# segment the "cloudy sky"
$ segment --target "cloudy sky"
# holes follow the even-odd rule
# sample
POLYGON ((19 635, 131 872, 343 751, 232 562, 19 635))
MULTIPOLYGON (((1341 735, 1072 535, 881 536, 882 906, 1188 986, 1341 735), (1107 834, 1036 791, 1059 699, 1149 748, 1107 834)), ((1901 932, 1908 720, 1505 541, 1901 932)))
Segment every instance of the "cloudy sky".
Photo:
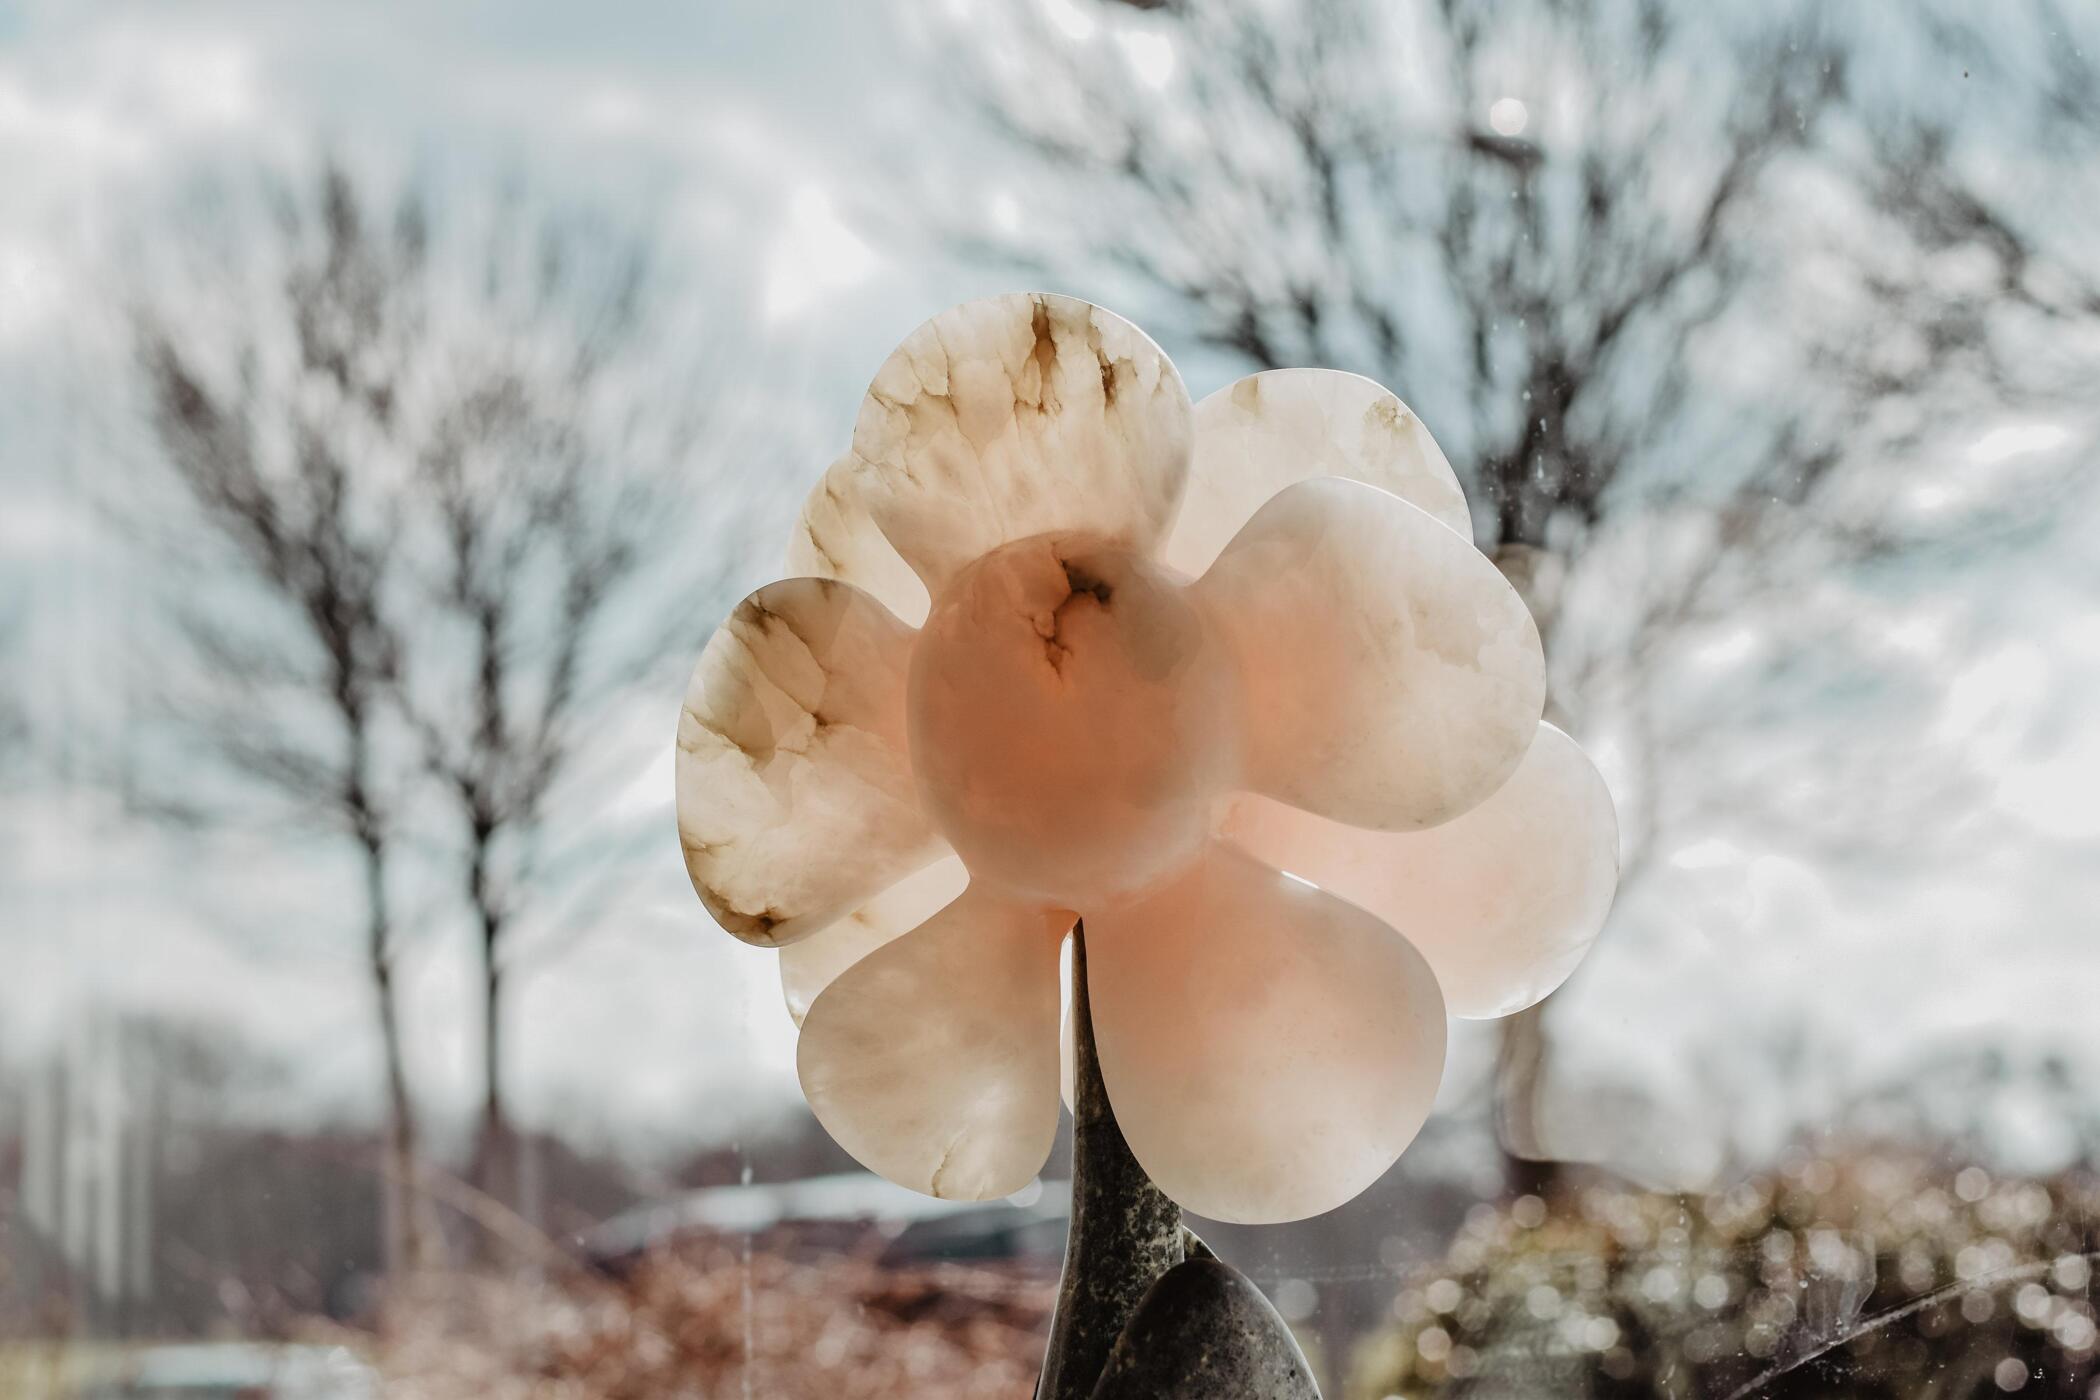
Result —
MULTIPOLYGON (((282 927, 346 905, 340 870, 296 838, 177 841, 126 816, 91 773, 124 732, 123 659, 151 601, 98 520, 96 501, 137 440, 118 381, 111 289, 153 243, 154 217, 199 180, 289 163, 323 145, 368 169, 469 184, 523 172, 538 188, 623 209, 660 230, 681 291, 719 339, 718 373, 753 463, 754 532, 774 535, 847 427, 865 375, 913 323, 955 299, 1003 288, 996 271, 956 265, 912 242, 878 192, 905 189, 961 140, 914 45, 918 8, 866 0, 711 0, 704 4, 100 4, 0 2, 0 587, 50 768, 0 809, 0 1054, 19 1057, 79 1036, 80 1007, 151 1007, 210 1017, 288 1058, 298 1087, 271 1108, 319 1116, 369 1107, 372 1053, 348 916, 339 950, 284 940, 282 927)), ((2100 688, 2100 512, 2089 492, 2013 549, 1957 548, 1872 579, 1804 579, 1788 610, 1751 614, 1692 642, 1657 678, 1674 706, 1734 704, 1754 693, 1743 729, 1678 758, 1686 775, 1758 772, 1802 806, 1858 799, 1879 827, 1858 844, 1709 814, 1651 854, 1609 937, 1558 1006, 1574 1110, 1587 1086, 1632 1085, 1665 1105, 1646 1127, 1607 1117, 1612 1132, 1666 1157, 1665 1140, 1767 1143, 1929 1053, 1990 1044, 2021 1056, 2066 1047, 2100 1066, 2089 1001, 2100 981, 2099 734, 2087 699, 2100 688), (1957 803, 1893 818, 1862 800, 1928 770, 1969 775, 1957 803), (1810 1068, 1783 1085, 1742 1042, 1800 1027, 1810 1068)), ((713 933, 686 889, 669 836, 668 695, 663 761, 635 771, 622 801, 663 810, 664 852, 617 919, 535 974, 519 1001, 519 1075, 524 1116, 647 1143, 735 1133, 792 1098, 791 1038, 766 959, 713 933)), ((2089 421, 2030 417, 1984 422, 1922 461, 1890 508, 1955 541, 1985 529, 1990 485, 2091 455, 2089 421)), ((430 936, 409 955, 415 1055, 431 1098, 459 1110, 473 1088, 467 949, 430 936)), ((1569 1151, 1598 1152, 1573 1110, 1559 1130, 1569 1151)), ((1217 388, 1225 367, 1191 356, 1191 390, 1217 388)), ((1138 48, 1143 72, 1169 73, 1172 53, 1138 48)), ((986 218, 1006 217, 988 174, 986 218)))
MULTIPOLYGON (((323 145, 370 170, 471 184, 521 176, 552 197, 611 206, 662 232, 665 258, 719 340, 747 441, 776 432, 785 448, 751 454, 778 477, 753 492, 770 533, 780 534, 825 445, 842 438, 867 369, 927 307, 952 299, 936 269, 905 267, 845 224, 835 189, 900 103, 902 50, 876 6, 734 4, 626 7, 352 5, 0 6, 0 397, 0 579, 19 602, 12 665, 30 682, 42 746, 60 759, 58 781, 9 804, 0 1044, 18 1055, 76 1033, 80 1005, 147 1005, 221 1018, 303 1064, 304 1109, 323 1114, 366 1101, 371 1053, 350 920, 338 955, 281 937, 296 912, 347 906, 339 872, 301 842, 177 842, 128 820, 88 774, 108 747, 126 646, 145 599, 97 514, 109 462, 134 445, 127 401, 111 386, 118 330, 106 291, 167 206, 197 183, 290 164, 323 145)), ((791 1041, 765 959, 711 936, 676 867, 665 772, 636 773, 629 802, 662 806, 669 861, 654 892, 523 992, 520 1057, 527 1098, 595 1127, 682 1135, 723 1129, 690 1122, 696 1104, 729 1097, 777 1105, 791 1092, 791 1041)), ((463 1102, 471 1083, 466 950, 435 942, 410 952, 417 1053, 435 1097, 463 1102)))

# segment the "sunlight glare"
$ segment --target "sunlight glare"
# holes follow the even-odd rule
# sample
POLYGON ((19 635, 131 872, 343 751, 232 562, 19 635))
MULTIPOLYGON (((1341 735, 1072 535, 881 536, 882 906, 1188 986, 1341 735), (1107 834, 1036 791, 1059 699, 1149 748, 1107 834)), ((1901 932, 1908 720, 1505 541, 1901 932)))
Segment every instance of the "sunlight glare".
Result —
POLYGON ((2000 778, 1995 793, 1999 804, 2035 830, 2060 841, 2085 843, 2100 839, 2100 808, 2090 800, 2096 783, 2100 783, 2100 738, 2079 735, 2038 760, 2023 762, 2008 767, 2000 778))
POLYGON ((51 258, 25 240, 0 242, 0 345, 27 341, 57 316, 64 300, 51 258))
POLYGON ((1093 17, 1082 10, 1071 0, 1041 0, 1044 16, 1067 38, 1075 42, 1085 42, 1093 36, 1097 23, 1093 17))
POLYGON ((673 804, 675 744, 665 743, 661 751, 639 768, 619 790, 610 805, 611 813, 622 821, 651 817, 661 812, 667 821, 673 804))
POLYGON ((1741 865, 1747 854, 1736 844, 1718 837, 1710 837, 1686 844, 1674 853, 1669 863, 1674 867, 1685 870, 1708 870, 1741 865))
POLYGON ((1690 651, 1694 662, 1711 670, 1724 671, 1748 661, 1757 650, 1760 639, 1758 630, 1748 625, 1740 625, 1722 632, 1694 646, 1690 651))
POLYGON ((2069 440, 2070 432, 2060 424, 2030 422, 2004 425, 1986 432, 1976 440, 1969 450, 1970 460, 1979 464, 1998 463, 2014 457, 2046 451, 2062 445, 2069 440))
POLYGON ((1489 124, 1497 134, 1506 137, 1515 137, 1521 135, 1528 125, 1528 109, 1525 103, 1518 98, 1506 96, 1497 100, 1490 106, 1488 116, 1489 124))
POLYGON ((1139 80, 1146 86, 1156 90, 1165 88, 1174 75, 1177 59, 1171 38, 1167 34, 1151 31, 1127 31, 1116 35, 1126 60, 1139 80))
POLYGON ((871 247, 840 219, 824 189, 807 183, 793 195, 781 236, 768 262, 762 314, 770 324, 791 318, 822 300, 827 293, 844 290, 865 281, 878 262, 871 247))
POLYGON ((585 129, 603 134, 622 135, 644 132, 649 129, 651 117, 649 105, 640 94, 632 88, 618 85, 608 85, 591 94, 582 105, 581 122, 585 129))

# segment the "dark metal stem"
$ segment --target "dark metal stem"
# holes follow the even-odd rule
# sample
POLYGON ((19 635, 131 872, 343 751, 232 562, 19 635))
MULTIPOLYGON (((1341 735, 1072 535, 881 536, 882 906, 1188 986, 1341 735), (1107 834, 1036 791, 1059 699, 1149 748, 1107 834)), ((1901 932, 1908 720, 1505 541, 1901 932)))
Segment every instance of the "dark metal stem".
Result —
POLYGON ((1184 1259, 1184 1235, 1179 1208, 1153 1184, 1131 1153, 1109 1103, 1096 1052, 1087 986, 1083 923, 1072 938, 1072 1014, 1075 1069, 1071 1216, 1064 1265, 1046 1356, 1036 1392, 1037 1400, 1087 1400, 1101 1375, 1113 1345, 1142 1298, 1159 1277, 1184 1259))

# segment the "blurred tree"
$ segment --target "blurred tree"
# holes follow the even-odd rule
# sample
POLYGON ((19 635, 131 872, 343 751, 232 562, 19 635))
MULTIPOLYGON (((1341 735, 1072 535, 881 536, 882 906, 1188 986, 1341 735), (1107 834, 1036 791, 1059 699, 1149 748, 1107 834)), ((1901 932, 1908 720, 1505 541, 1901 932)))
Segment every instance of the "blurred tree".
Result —
POLYGON ((631 232, 499 197, 479 222, 414 190, 379 198, 329 162, 307 190, 280 191, 274 219, 218 249, 221 268, 261 269, 260 286, 184 315, 175 294, 147 298, 137 318, 140 354, 162 451, 210 529, 239 556, 245 588, 185 590, 171 601, 209 676, 182 708, 237 768, 351 837, 364 872, 367 963, 385 1046, 394 1174, 407 1180, 416 1140, 395 984, 399 872, 435 861, 471 921, 478 954, 484 1072, 474 1172, 481 1187, 511 1203, 518 1186, 507 1094, 505 1022, 521 928, 546 948, 595 921, 640 832, 601 808, 658 736, 621 707, 642 677, 692 649, 692 589, 717 566, 670 551, 680 520, 690 400, 663 390, 650 336, 647 244, 631 232))
POLYGON ((387 1262, 414 1267, 430 1260, 432 1243, 413 1188, 420 1150, 395 981, 398 955, 392 886, 400 845, 401 764, 387 755, 386 706, 405 649, 387 587, 400 564, 396 521, 359 470, 358 458, 393 422, 397 390, 371 352, 399 333, 385 294, 390 283, 422 265, 423 241, 411 224, 375 242, 363 226, 346 178, 331 169, 312 208, 286 201, 277 227, 286 255, 267 326, 206 324, 152 303, 137 312, 137 344, 155 438, 206 528, 230 550, 249 588, 228 599, 206 590, 177 590, 167 602, 213 684, 181 703, 182 718, 222 759, 303 816, 349 841, 360 876, 363 955, 383 1052, 388 1134, 387 1262))
MULTIPOLYGON (((1618 706, 1634 773, 1620 794, 1631 884, 1661 825, 1686 815, 1657 758, 1699 742, 1644 713, 1639 673, 1660 663, 1662 643, 1796 579, 1805 558, 1876 559, 1908 543, 1879 516, 1895 466, 1965 414, 2064 403, 2092 368, 2100 273, 2065 206, 2092 199, 2100 38, 2044 0, 1974 14, 1755 6, 1724 14, 1667 0, 1445 0, 1397 9, 1360 0, 1120 6, 1076 2, 977 14, 959 22, 970 98, 1008 145, 1033 159, 1022 185, 1037 201, 943 215, 950 240, 987 256, 1127 283, 1134 298, 1163 302, 1169 331, 1253 370, 1307 364, 1359 371, 1396 388, 1430 423, 1470 490, 1478 536, 1533 605, 1548 639, 1554 717, 1585 729, 1591 707, 1618 706), (1618 533, 1600 576, 1616 615, 1597 636, 1556 625, 1588 554, 1618 533), (1993 144, 2038 152, 2056 208, 1990 158, 1993 144), (1989 117, 1945 100, 1972 73, 1989 117)), ((1538 1187, 1533 1109, 1545 1053, 1540 1008, 1507 1021, 1500 1085, 1515 1187, 1538 1187)), ((1735 720, 1725 707, 1708 714, 1708 733, 1735 720)))
MULTIPOLYGON (((506 988, 527 903, 550 894, 547 861, 603 862, 640 834, 600 820, 560 833, 583 840, 579 849, 549 852, 547 839, 557 803, 603 798, 604 768, 608 707, 688 654, 697 615, 684 588, 656 601, 637 591, 676 542, 682 484, 674 467, 689 431, 662 432, 678 419, 677 401, 641 406, 632 375, 648 354, 649 249, 631 237, 582 222, 525 228, 505 217, 474 268, 485 323, 473 337, 453 337, 447 362, 450 389, 419 442, 407 502, 419 528, 428 528, 434 568, 422 596, 446 659, 402 680, 396 692, 422 743, 424 760, 455 810, 463 839, 457 864, 480 946, 485 1077, 474 1177, 485 1190, 515 1204, 520 1182, 504 1076, 506 988)), ((572 900, 569 919, 589 918, 603 885, 572 900)), ((624 878, 617 861, 601 873, 624 878)))

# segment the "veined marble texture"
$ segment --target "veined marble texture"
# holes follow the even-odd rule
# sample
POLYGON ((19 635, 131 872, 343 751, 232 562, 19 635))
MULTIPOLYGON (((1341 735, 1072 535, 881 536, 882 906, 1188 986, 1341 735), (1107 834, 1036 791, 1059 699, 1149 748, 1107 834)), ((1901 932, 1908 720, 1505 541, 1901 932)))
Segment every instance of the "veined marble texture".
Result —
POLYGON ((1178 1202, 1212 1219, 1291 1220, 1340 1206, 1389 1167, 1426 1121, 1441 1076, 1446 1016, 1501 1016, 1534 1003, 1563 981, 1601 929, 1616 880, 1616 822, 1606 786, 1575 742, 1542 721, 1544 670, 1537 630, 1517 593, 1471 542, 1463 492, 1426 428, 1392 393, 1361 377, 1308 368, 1247 376, 1192 407, 1172 362, 1135 327, 1101 308, 1057 295, 1013 295, 958 306, 918 328, 876 373, 847 451, 813 488, 788 553, 794 577, 747 598, 702 654, 680 719, 677 812, 690 875, 715 920, 743 940, 778 948, 806 1097, 827 1129, 871 1170, 936 1196, 987 1200, 1019 1190, 1043 1164, 1059 1110, 1061 943, 1083 918, 1096 1040, 1109 1097, 1138 1162, 1178 1202))

